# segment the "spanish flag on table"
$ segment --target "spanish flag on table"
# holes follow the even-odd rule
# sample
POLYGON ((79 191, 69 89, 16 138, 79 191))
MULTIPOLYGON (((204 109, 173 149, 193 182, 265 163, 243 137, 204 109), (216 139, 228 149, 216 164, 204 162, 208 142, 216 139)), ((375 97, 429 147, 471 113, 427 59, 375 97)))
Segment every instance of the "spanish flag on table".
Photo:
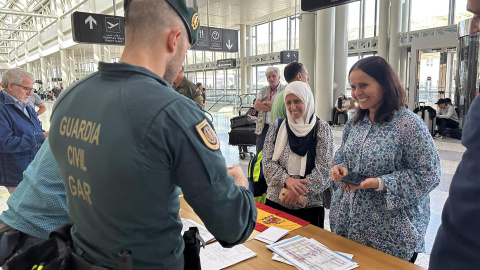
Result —
POLYGON ((273 208, 257 202, 255 202, 258 212, 257 221, 256 225, 255 230, 262 232, 268 228, 273 226, 291 231, 298 229, 310 223, 306 221, 291 215, 279 210, 273 208))

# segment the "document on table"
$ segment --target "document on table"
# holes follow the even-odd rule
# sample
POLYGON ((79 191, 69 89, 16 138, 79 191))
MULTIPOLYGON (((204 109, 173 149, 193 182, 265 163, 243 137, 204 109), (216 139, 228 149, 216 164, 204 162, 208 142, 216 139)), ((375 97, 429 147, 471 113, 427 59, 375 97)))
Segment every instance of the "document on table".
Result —
POLYGON ((264 242, 268 244, 272 244, 276 242, 283 237, 289 233, 290 231, 288 230, 272 226, 267 229, 254 238, 258 240, 264 242))
POLYGON ((183 235, 185 231, 188 231, 190 227, 197 227, 199 231, 200 235, 205 242, 206 243, 207 243, 214 240, 215 238, 205 227, 194 221, 190 219, 182 218, 182 222, 183 226, 181 234, 183 235))
POLYGON ((201 268, 211 270, 217 270, 225 268, 231 266, 240 262, 256 256, 257 254, 243 245, 237 245, 231 248, 223 248, 217 241, 205 247, 200 249, 200 254, 201 268))
POLYGON ((356 268, 359 265, 354 261, 343 256, 329 249, 320 243, 313 239, 309 239, 301 236, 297 236, 292 238, 284 240, 272 245, 266 247, 287 260, 295 266, 301 269, 308 270, 347 270, 356 268))

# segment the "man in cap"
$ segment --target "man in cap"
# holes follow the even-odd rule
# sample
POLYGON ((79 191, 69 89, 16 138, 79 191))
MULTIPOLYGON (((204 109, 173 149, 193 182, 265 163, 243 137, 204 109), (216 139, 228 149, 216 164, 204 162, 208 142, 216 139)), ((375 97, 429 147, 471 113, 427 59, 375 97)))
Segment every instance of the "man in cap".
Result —
POLYGON ((7 187, 10 195, 23 178, 22 174, 29 164, 34 158, 40 147, 48 135, 41 127, 39 120, 36 113, 33 108, 27 105, 28 99, 32 94, 34 79, 32 74, 20 68, 14 68, 8 70, 2 74, 2 84, 4 88, 0 93, 0 185, 7 187))
POLYGON ((231 247, 247 240, 255 226, 257 213, 252 194, 248 189, 248 183, 239 166, 227 168, 221 152, 218 138, 211 124, 199 107, 175 91, 171 85, 180 71, 187 49, 196 42, 199 24, 196 10, 186 6, 185 0, 124 0, 126 36, 125 47, 119 63, 99 63, 98 71, 84 78, 65 91, 58 100, 52 114, 50 145, 66 187, 69 215, 74 224, 71 233, 77 254, 87 263, 107 268, 119 268, 119 262, 132 262, 133 269, 184 269, 184 242, 181 235, 182 224, 179 217, 180 205, 180 187, 186 200, 202 220, 207 228, 224 247, 231 247), (84 104, 89 104, 89 109, 85 110, 84 104))
POLYGON ((459 124, 459 119, 457 114, 453 105, 448 104, 445 99, 440 99, 434 104, 438 104, 439 110, 436 116, 436 124, 438 127, 438 132, 435 136, 441 138, 446 134, 444 134, 445 130, 447 127, 452 128, 458 128, 459 124))
MULTIPOLYGON (((442 223, 438 231, 431 253, 429 265, 429 270, 444 269, 478 269, 480 265, 480 202, 479 198, 480 190, 480 183, 479 179, 480 171, 480 99, 476 98, 469 109, 463 129, 462 140, 462 145, 466 147, 466 150, 452 180, 449 192, 449 196, 445 204, 442 215, 442 223)), ((467 10, 474 13, 470 30, 470 34, 475 34, 480 31, 480 0, 469 0, 467 4, 467 10)))

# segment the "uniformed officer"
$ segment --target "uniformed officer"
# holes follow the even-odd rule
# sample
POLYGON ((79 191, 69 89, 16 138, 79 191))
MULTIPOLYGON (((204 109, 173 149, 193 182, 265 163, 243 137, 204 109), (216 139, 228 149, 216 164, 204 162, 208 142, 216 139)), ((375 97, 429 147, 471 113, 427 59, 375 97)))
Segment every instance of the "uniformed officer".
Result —
POLYGON ((134 269, 184 269, 184 243, 180 233, 182 226, 179 216, 179 196, 181 187, 185 198, 205 224, 207 228, 223 246, 230 247, 247 240, 255 226, 257 213, 251 192, 247 189, 248 183, 240 167, 227 168, 221 152, 218 138, 211 124, 199 107, 170 87, 179 72, 187 50, 197 39, 198 15, 194 9, 186 6, 185 0, 125 0, 124 4, 126 23, 126 44, 119 63, 99 63, 99 70, 70 87, 58 100, 51 117, 50 142, 52 151, 57 162, 66 188, 69 216, 75 224, 71 231, 77 254, 96 265, 108 268, 119 268, 119 252, 130 251, 134 269))
POLYGON ((182 69, 179 73, 174 82, 172 86, 177 92, 191 99, 195 102, 201 107, 203 108, 204 102, 205 102, 201 92, 193 82, 187 79, 184 75, 183 66, 182 69))

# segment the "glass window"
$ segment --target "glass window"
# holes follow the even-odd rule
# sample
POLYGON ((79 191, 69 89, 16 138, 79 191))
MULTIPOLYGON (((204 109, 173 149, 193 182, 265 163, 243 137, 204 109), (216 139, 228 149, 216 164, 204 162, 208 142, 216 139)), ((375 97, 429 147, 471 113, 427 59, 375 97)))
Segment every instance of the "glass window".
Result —
POLYGON ((196 81, 193 82, 196 83, 200 83, 198 82, 202 83, 202 84, 205 88, 205 80, 203 71, 199 71, 201 72, 196 72, 196 81))
POLYGON ((273 52, 279 52, 277 51, 287 50, 287 41, 288 33, 287 18, 283 18, 283 19, 276 20, 272 22, 273 44, 273 52))
POLYGON ((290 48, 291 50, 298 49, 299 47, 299 26, 300 22, 297 16, 295 19, 291 19, 289 20, 290 24, 290 43, 291 41, 290 48))
POLYGON ((267 66, 257 66, 256 71, 257 69, 256 78, 256 84, 254 85, 254 89, 258 90, 262 88, 263 86, 268 85, 267 79, 265 75, 266 69, 269 67, 267 66))
POLYGON ((412 0, 411 4, 410 27, 411 31, 419 30, 423 29, 439 27, 448 25, 449 4, 449 0, 412 0))
POLYGON ((225 59, 224 54, 223 52, 216 52, 214 53, 215 55, 215 61, 218 60, 225 59))
POLYGON ((269 29, 269 23, 263 23, 265 24, 258 25, 256 26, 257 34, 257 55, 266 54, 270 52, 269 47, 269 38, 270 34, 269 29))
POLYGON ((204 62, 203 57, 203 51, 195 51, 195 55, 196 61, 195 63, 202 63, 204 62))
POLYGON ((186 54, 186 64, 194 64, 194 51, 190 50, 188 50, 186 54))
POLYGON ((207 90, 207 100, 216 100, 214 96, 215 94, 213 82, 214 80, 214 72, 211 70, 207 70, 205 73, 205 79, 204 86, 207 90))
POLYGON ((346 64, 347 69, 345 75, 346 73, 346 79, 347 83, 346 84, 347 88, 345 93, 344 93, 347 97, 351 97, 351 87, 349 83, 349 80, 348 75, 351 68, 356 62, 360 59, 358 55, 351 55, 353 56, 349 56, 347 60, 347 66, 346 64))
POLYGON ((252 27, 252 31, 251 44, 251 54, 253 55, 257 55, 256 50, 256 37, 255 35, 256 27, 252 27))
POLYGON ((376 29, 374 28, 378 27, 378 5, 377 8, 377 12, 375 15, 375 6, 377 1, 375 0, 365 0, 365 12, 364 33, 364 38, 368 38, 376 36, 378 33, 378 28, 376 29))
POLYGON ((348 40, 355 40, 360 38, 360 30, 359 32, 360 26, 360 1, 356 1, 358 2, 349 3, 348 10, 348 19, 347 23, 348 27, 347 26, 348 36, 348 40))
POLYGON ((196 79, 195 74, 195 72, 186 72, 185 75, 186 78, 191 81, 195 83, 196 79))
POLYGON ((213 52, 209 51, 205 51, 205 62, 212 62, 214 61, 214 57, 213 52))
POLYGON ((223 90, 225 89, 225 81, 224 74, 225 74, 224 70, 216 70, 215 85, 216 91, 216 95, 223 95, 225 94, 223 90))
POLYGON ((455 5, 456 3, 455 12, 455 24, 459 22, 472 17, 473 15, 472 13, 466 10, 467 0, 456 0, 455 5))
POLYGON ((227 80, 226 84, 227 88, 227 93, 225 94, 232 95, 236 95, 237 89, 237 70, 235 69, 228 69, 227 72, 227 80))

